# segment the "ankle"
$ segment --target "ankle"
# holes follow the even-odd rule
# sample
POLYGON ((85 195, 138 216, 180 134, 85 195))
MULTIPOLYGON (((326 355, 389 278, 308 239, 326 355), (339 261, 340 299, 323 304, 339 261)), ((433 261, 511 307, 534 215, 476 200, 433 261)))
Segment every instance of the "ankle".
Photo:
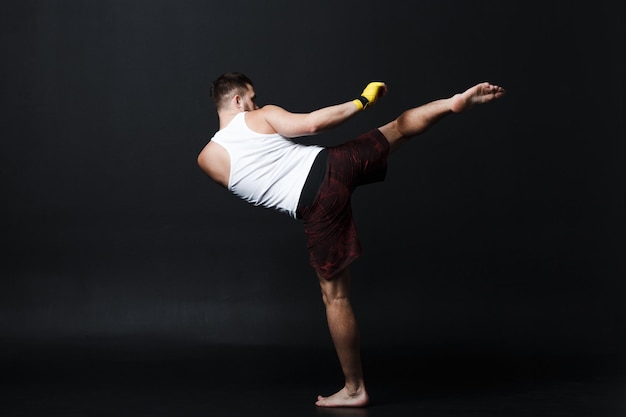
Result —
POLYGON ((347 381, 344 387, 344 388, 349 396, 354 397, 360 395, 365 392, 365 389, 364 384, 361 380, 360 382, 348 383, 347 381))

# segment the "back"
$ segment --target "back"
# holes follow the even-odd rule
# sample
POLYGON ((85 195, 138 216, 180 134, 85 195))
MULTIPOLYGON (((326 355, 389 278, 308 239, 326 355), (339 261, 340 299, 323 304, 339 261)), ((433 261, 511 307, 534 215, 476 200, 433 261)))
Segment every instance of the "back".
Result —
POLYGON ((309 145, 297 144, 278 134, 263 134, 252 131, 247 125, 245 119, 247 112, 243 112, 236 115, 227 126, 216 133, 211 141, 223 147, 228 155, 230 168, 226 185, 229 190, 241 198, 253 204, 275 209, 287 213, 295 218, 298 200, 312 164, 316 156, 323 148, 316 145, 309 145))

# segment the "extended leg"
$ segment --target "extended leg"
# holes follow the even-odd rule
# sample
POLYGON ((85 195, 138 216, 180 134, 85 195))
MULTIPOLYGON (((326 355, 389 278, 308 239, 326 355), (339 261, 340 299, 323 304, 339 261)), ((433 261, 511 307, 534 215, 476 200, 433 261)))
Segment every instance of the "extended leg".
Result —
POLYGON ((328 397, 318 396, 316 405, 322 407, 362 407, 368 404, 369 400, 364 384, 360 352, 360 338, 357 323, 349 299, 350 277, 348 267, 330 280, 320 277, 319 278, 323 299, 325 305, 328 324, 331 335, 345 378, 345 387, 338 392, 328 397))
POLYGON ((436 100, 403 112, 397 119, 379 128, 390 143, 392 151, 404 142, 412 137, 424 132, 431 127, 443 117, 452 113, 462 112, 469 109, 478 104, 486 103, 499 98, 505 94, 505 90, 498 86, 486 82, 475 85, 462 93, 456 94, 449 98, 436 100))

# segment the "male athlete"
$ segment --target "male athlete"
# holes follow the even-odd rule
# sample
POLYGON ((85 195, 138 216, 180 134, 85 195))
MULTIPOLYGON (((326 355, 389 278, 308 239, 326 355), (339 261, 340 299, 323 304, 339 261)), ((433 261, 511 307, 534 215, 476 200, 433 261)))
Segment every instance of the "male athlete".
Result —
POLYGON ((394 120, 340 145, 329 147, 294 143, 290 138, 314 135, 335 127, 375 104, 388 91, 384 82, 370 82, 357 99, 322 108, 308 113, 293 113, 275 105, 258 106, 252 81, 243 73, 223 73, 211 85, 211 97, 219 117, 219 129, 198 156, 198 165, 209 177, 239 197, 253 204, 281 211, 302 222, 310 255, 310 262, 318 277, 330 332, 345 379, 345 387, 329 397, 318 396, 316 405, 322 407, 365 407, 369 401, 363 378, 358 327, 349 300, 350 264, 361 255, 361 248, 352 215, 351 194, 357 186, 385 180, 388 154, 411 138, 424 132, 445 116, 465 111, 476 105, 490 102, 504 96, 505 89, 487 82, 477 84, 463 92, 409 109, 394 120))

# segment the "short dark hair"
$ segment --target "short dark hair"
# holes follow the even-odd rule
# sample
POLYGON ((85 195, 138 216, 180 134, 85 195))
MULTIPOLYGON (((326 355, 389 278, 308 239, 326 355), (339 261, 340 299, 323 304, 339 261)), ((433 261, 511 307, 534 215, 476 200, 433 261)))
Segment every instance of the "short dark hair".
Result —
POLYGON ((210 98, 218 110, 233 93, 242 95, 247 91, 248 85, 253 86, 253 84, 249 77, 242 73, 236 72, 226 72, 221 75, 215 80, 212 82, 210 92, 210 98))

